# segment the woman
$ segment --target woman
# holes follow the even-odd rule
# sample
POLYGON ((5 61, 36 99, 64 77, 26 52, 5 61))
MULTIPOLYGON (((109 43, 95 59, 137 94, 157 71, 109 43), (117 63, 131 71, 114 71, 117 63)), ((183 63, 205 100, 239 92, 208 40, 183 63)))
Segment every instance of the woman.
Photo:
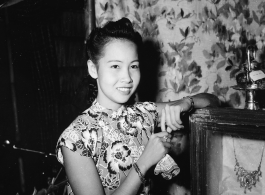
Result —
POLYGON ((94 29, 91 33, 88 42, 88 72, 97 81, 98 93, 96 98, 91 107, 86 110, 79 116, 70 125, 62 134, 59 139, 56 150, 58 160, 64 165, 69 182, 74 194, 79 195, 121 194, 123 195, 148 194, 150 189, 148 182, 146 182, 147 173, 152 166, 156 165, 155 173, 161 173, 165 177, 170 178, 178 173, 178 168, 175 162, 167 154, 170 147, 170 132, 184 127, 179 115, 183 112, 187 112, 195 108, 200 108, 208 106, 216 106, 220 103, 216 97, 210 94, 200 94, 169 103, 164 103, 138 102, 131 105, 127 102, 135 92, 140 80, 140 58, 142 41, 139 33, 135 32, 130 21, 125 18, 115 22, 110 22, 103 27, 94 29), (162 132, 154 133, 154 128, 160 124, 162 132))

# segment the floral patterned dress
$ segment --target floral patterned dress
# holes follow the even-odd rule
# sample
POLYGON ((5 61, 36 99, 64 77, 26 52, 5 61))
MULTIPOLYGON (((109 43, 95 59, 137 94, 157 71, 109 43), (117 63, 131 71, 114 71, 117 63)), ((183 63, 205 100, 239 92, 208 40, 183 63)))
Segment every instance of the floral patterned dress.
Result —
POLYGON ((56 149, 56 153, 58 161, 63 164, 64 162, 63 156, 61 150, 62 146, 69 148, 71 151, 76 152, 83 156, 93 159, 97 168, 102 184, 107 195, 113 193, 121 184, 125 179, 132 167, 132 164, 137 161, 142 153, 149 138, 154 131, 154 128, 157 122, 158 116, 155 104, 150 102, 136 103, 131 106, 122 106, 116 111, 104 108, 95 100, 91 107, 85 111, 73 121, 73 122, 61 135, 58 141, 56 149))

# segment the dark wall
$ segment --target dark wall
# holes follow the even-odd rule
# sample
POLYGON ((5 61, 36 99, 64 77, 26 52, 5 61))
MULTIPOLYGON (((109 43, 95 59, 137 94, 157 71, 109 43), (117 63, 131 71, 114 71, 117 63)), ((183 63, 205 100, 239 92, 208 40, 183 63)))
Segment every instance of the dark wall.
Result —
POLYGON ((8 56, 7 41, 4 37, 6 36, 5 27, 3 17, 3 13, 1 13, 0 26, 0 79, 1 77, 0 87, 2 91, 0 97, 0 110, 1 108, 0 117, 0 137, 1 145, 0 152, 1 156, 0 167, 0 175, 4 175, 6 177, 0 179, 0 193, 4 191, 4 188, 7 184, 5 180, 14 181, 14 186, 18 184, 19 180, 15 178, 12 178, 18 170, 15 164, 15 160, 17 159, 13 157, 9 151, 4 148, 4 139, 10 139, 15 137, 14 116, 12 108, 11 89, 10 81, 9 66, 7 66, 8 62, 8 56))
MULTIPOLYGON (((57 161, 55 157, 47 154, 55 152, 55 147, 57 139, 62 131, 70 122, 79 111, 83 108, 80 103, 83 99, 77 103, 75 99, 81 93, 77 91, 80 87, 86 91, 86 82, 84 86, 82 81, 86 74, 86 65, 85 61, 83 32, 82 17, 82 1, 67 0, 63 1, 41 0, 26 0, 22 2, 4 9, 0 9, 0 76, 1 80, 0 85, 2 91, 0 95, 1 120, 0 121, 0 150, 1 154, 0 169, 0 194, 32 194, 35 186, 39 190, 48 186, 48 181, 57 175, 62 166, 57 161), (14 74, 14 83, 11 83, 10 72, 14 74), (12 63, 13 71, 10 71, 10 63, 12 63), (78 36, 73 35, 74 28, 78 36), (17 124, 14 120, 17 113, 17 124), (21 148, 19 150, 12 147, 14 146, 21 148), (75 22, 75 28, 70 27, 75 22), (23 179, 22 184, 21 183, 20 175, 23 179), (15 94, 10 93, 14 89, 15 94), (21 149, 26 149, 32 151, 26 151, 21 149), (16 104, 16 109, 12 106, 16 104)), ((59 177, 65 177, 62 172, 59 177)))

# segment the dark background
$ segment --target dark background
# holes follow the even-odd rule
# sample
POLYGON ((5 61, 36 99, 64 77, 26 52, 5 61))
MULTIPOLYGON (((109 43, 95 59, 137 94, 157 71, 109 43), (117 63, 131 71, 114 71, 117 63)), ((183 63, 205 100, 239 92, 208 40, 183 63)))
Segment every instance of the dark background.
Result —
MULTIPOLYGON (((86 67, 86 60, 84 43, 85 37, 84 16, 83 18, 84 1, 66 0, 25 0, 21 2, 5 8, 0 8, 0 89, 0 107, 1 111, 0 130, 0 194, 6 195, 19 193, 19 195, 33 193, 34 188, 38 189, 47 188, 50 180, 58 175, 57 183, 66 179, 63 171, 59 173, 61 166, 54 155, 56 142, 61 132, 87 104, 88 88, 88 83, 86 67), (13 149, 14 146, 20 149, 13 149), (26 151, 21 149, 33 150, 26 151)), ((5 1, 0 0, 0 5, 5 1)))

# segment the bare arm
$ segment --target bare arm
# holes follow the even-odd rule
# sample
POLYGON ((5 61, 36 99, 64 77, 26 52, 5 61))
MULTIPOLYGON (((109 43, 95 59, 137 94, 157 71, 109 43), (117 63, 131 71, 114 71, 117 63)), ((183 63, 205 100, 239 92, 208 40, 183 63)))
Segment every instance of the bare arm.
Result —
MULTIPOLYGON (((68 176, 69 182, 75 195, 104 195, 105 193, 96 167, 94 162, 92 158, 88 158, 80 155, 62 146, 62 151, 64 158, 64 164, 67 176, 68 176)), ((142 174, 145 175, 149 168, 155 164, 164 157, 165 154, 167 153, 171 143, 163 143, 161 138, 169 134, 166 132, 160 132, 151 136, 145 149, 140 157, 137 162, 142 174)), ((132 168, 123 183, 114 191, 113 195, 135 195, 138 191, 141 185, 141 181, 137 173, 134 168, 132 168)))
POLYGON ((70 150, 68 148, 62 147, 62 153, 64 157, 64 165, 67 176, 72 189, 75 195, 101 195, 105 194, 95 164, 92 158, 88 158, 83 156, 81 156, 77 153, 70 150))
MULTIPOLYGON (((165 128, 166 124, 169 128, 169 132, 172 130, 176 130, 182 128, 183 128, 182 123, 180 119, 180 114, 189 110, 191 106, 191 102, 189 99, 185 98, 183 99, 182 99, 170 102, 161 102, 157 103, 157 107, 159 116, 159 119, 162 131, 164 131, 166 127, 165 128)), ((211 94, 205 93, 202 93, 192 96, 194 103, 194 108, 217 107, 221 106, 220 105, 220 100, 215 96, 211 94)))

